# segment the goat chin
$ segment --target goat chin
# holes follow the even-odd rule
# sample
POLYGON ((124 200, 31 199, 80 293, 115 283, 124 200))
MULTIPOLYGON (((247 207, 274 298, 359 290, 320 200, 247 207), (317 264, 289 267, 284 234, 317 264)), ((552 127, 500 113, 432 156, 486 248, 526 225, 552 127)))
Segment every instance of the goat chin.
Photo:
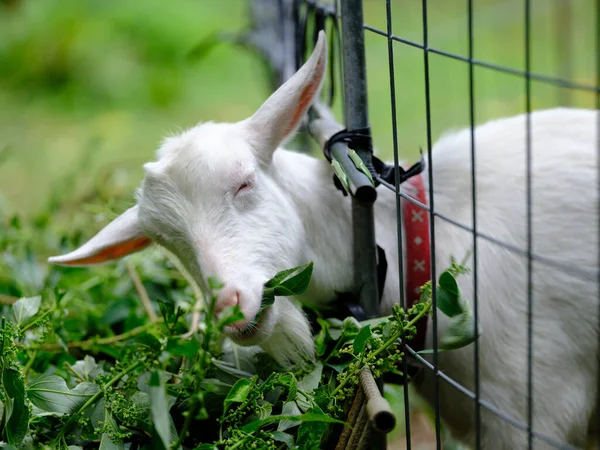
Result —
POLYGON ((314 340, 313 342, 310 326, 307 318, 300 308, 291 301, 285 298, 277 298, 275 302, 271 307, 273 309, 272 314, 276 321, 271 333, 259 346, 276 360, 278 364, 285 368, 289 368, 293 366, 307 366, 315 362, 314 340))

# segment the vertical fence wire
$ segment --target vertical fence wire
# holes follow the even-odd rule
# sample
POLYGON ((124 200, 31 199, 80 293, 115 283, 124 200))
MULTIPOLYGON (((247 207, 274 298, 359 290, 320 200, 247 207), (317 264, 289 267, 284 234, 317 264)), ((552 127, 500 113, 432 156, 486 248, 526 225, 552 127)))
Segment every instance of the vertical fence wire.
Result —
MULTIPOLYGON (((469 61, 468 65, 469 69, 468 85, 469 93, 469 115, 471 154, 471 181, 472 187, 471 191, 473 222, 472 221, 473 255, 473 304, 475 320, 474 325, 474 335, 479 336, 478 280, 478 269, 477 232, 477 211, 476 206, 477 202, 476 191, 475 118, 474 83, 474 67, 473 63, 474 55, 473 3, 473 0, 467 0, 468 16, 468 53, 469 61)), ((479 339, 475 339, 474 344, 474 362, 475 384, 474 388, 475 398, 474 404, 475 410, 475 448, 480 450, 481 444, 481 416, 480 393, 479 352, 479 339)))
POLYGON ((527 345, 528 349, 527 356, 527 427, 528 435, 527 440, 529 449, 533 448, 533 354, 533 283, 532 234, 532 182, 531 121, 531 79, 530 75, 531 69, 531 26, 530 22, 531 14, 531 9, 530 0, 525 0, 525 34, 524 39, 525 51, 524 55, 525 73, 526 146, 526 223, 527 245, 527 345))
MULTIPOLYGON (((598 299, 598 342, 597 359, 598 371, 596 376, 597 380, 597 405, 600 405, 600 0, 595 0, 595 54, 596 58, 595 63, 595 79, 596 86, 595 103, 597 119, 596 127, 597 151, 596 161, 597 169, 597 211, 598 221, 597 225, 598 251, 598 270, 597 277, 598 299)), ((600 433, 600 412, 596 411, 596 433, 600 433)))
POLYGON ((441 424, 439 390, 439 369, 438 336, 437 297, 435 239, 435 216, 433 188, 434 181, 433 176, 432 143, 430 89, 429 66, 429 57, 427 0, 422 0, 423 42, 424 72, 426 116, 426 122, 428 170, 429 198, 429 214, 430 238, 432 293, 432 315, 433 355, 434 377, 434 400, 435 422, 436 446, 438 450, 442 448, 441 443, 441 424))
MULTIPOLYGON (((403 234, 402 230, 403 216, 403 212, 400 194, 400 188, 399 153, 398 148, 396 98, 395 77, 395 70, 393 45, 392 13, 391 0, 386 0, 386 16, 387 30, 389 74, 393 148, 395 185, 396 195, 396 205, 397 219, 396 224, 397 228, 398 254, 399 298, 403 299, 402 304, 404 311, 408 310, 407 298, 404 292, 404 268, 403 247, 403 234)), ((410 413, 408 369, 408 354, 406 350, 405 339, 402 335, 403 366, 402 370, 405 375, 403 378, 403 393, 405 416, 406 450, 411 450, 411 434, 410 413)))

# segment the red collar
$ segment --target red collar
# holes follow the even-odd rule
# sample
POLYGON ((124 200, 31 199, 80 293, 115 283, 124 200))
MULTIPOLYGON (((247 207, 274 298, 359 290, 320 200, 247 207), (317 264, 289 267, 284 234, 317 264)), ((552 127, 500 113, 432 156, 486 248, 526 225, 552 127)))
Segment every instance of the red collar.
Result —
MULTIPOLYGON (((420 300, 420 287, 431 280, 430 228, 428 211, 406 199, 402 198, 405 245, 404 249, 405 257, 405 298, 407 310, 420 300)), ((422 173, 409 178, 403 185, 408 195, 426 206, 427 204, 422 173)), ((416 334, 409 344, 416 352, 424 349, 427 324, 427 320, 423 319, 416 323, 416 334)))

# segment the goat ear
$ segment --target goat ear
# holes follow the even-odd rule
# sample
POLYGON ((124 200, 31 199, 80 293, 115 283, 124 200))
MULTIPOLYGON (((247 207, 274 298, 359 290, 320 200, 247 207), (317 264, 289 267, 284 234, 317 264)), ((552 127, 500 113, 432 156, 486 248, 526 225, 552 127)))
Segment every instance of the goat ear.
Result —
POLYGON ((110 223, 81 247, 66 255, 50 257, 47 261, 54 264, 69 266, 84 266, 98 264, 121 258, 127 255, 141 250, 149 245, 152 241, 139 229, 138 216, 138 206, 136 205, 126 211, 110 223))
POLYGON ((301 68, 287 81, 272 94, 253 116, 240 123, 248 140, 265 162, 269 162, 276 148, 293 135, 301 123, 304 115, 317 96, 323 81, 326 68, 327 56, 327 48, 325 32, 320 30, 317 43, 311 56, 301 68))

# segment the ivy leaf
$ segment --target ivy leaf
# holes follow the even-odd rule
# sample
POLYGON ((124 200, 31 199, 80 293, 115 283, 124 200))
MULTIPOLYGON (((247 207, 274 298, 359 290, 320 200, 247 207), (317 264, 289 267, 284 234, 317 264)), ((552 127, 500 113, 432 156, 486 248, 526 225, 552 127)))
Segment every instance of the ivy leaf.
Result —
POLYGON ((370 325, 367 325, 360 330, 358 334, 355 338, 353 344, 353 348, 356 355, 363 352, 365 348, 367 341, 371 337, 372 333, 370 325))
POLYGON ((29 422, 29 410, 25 402, 25 391, 23 382, 18 371, 12 368, 4 366, 2 372, 2 386, 5 402, 5 426, 4 433, 8 444, 18 446, 23 440, 26 434, 29 422))
POLYGON ((461 293, 455 278, 449 271, 444 271, 439 278, 439 285, 436 293, 437 307, 446 315, 450 317, 454 317, 465 312, 467 306, 465 300, 462 298, 461 293))
POLYGON ((41 296, 34 296, 36 297, 21 298, 15 302, 12 306, 12 311, 14 320, 19 327, 21 327, 32 317, 37 313, 40 307, 41 303, 41 296))
POLYGON ((80 407, 92 396, 98 392, 100 388, 95 384, 87 382, 83 382, 79 384, 72 390, 67 387, 66 381, 62 378, 56 375, 43 374, 37 377, 30 382, 27 387, 27 397, 32 403, 43 411, 63 413, 69 414, 74 412, 80 407))
POLYGON ((149 387, 150 405, 152 422, 157 433, 165 449, 170 449, 170 433, 169 410, 164 383, 158 372, 154 371, 150 376, 149 387))
POLYGON ((250 391, 252 385, 248 379, 244 378, 240 378, 232 387, 229 393, 224 401, 224 410, 226 411, 231 404, 236 403, 240 403, 244 401, 247 397, 250 391))
MULTIPOLYGON (((474 329, 475 320, 474 316, 469 310, 452 318, 449 326, 441 337, 440 340, 440 348, 446 350, 452 350, 467 346, 473 342, 479 336, 475 336, 474 329)), ((481 328, 479 328, 479 334, 481 334, 481 328)))

